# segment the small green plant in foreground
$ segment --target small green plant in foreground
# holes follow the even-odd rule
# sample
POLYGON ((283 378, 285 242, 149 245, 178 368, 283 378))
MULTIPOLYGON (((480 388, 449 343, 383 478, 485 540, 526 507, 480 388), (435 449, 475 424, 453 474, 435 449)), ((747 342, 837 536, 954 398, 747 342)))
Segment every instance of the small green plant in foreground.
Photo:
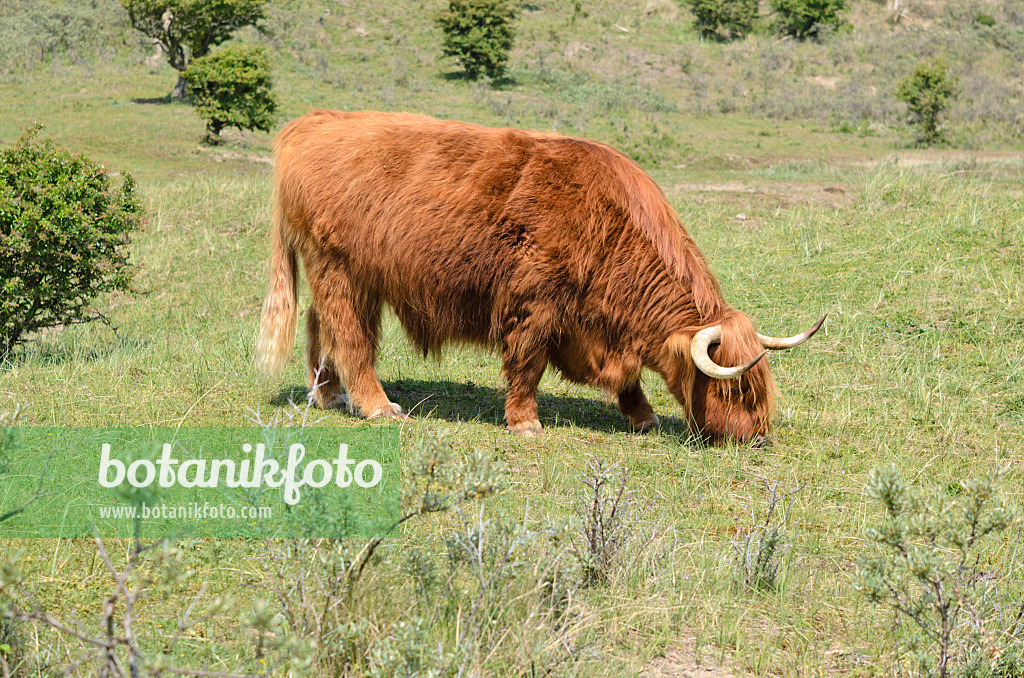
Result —
POLYGON ((945 62, 938 60, 921 62, 911 74, 902 80, 894 91, 895 97, 907 104, 913 121, 919 129, 919 144, 931 145, 941 140, 942 134, 940 119, 950 102, 956 98, 958 91, 955 81, 948 73, 945 62))
POLYGON ((868 495, 882 504, 885 512, 879 522, 867 529, 867 539, 878 547, 878 555, 860 562, 857 587, 872 601, 890 607, 906 632, 905 655, 922 676, 943 678, 953 675, 1020 677, 1024 674, 1024 604, 1020 596, 1022 565, 1013 557, 1007 562, 996 557, 990 546, 1019 520, 1020 512, 1000 495, 997 474, 961 481, 952 494, 937 486, 923 492, 908 485, 895 468, 872 471, 868 484, 868 495))
MULTIPOLYGON (((804 484, 783 495, 778 494, 779 481, 758 477, 765 489, 769 493, 767 509, 763 521, 757 521, 753 508, 750 517, 751 525, 745 529, 738 529, 732 543, 735 553, 734 568, 737 581, 742 588, 754 591, 773 591, 779 584, 783 557, 791 545, 791 538, 784 525, 773 522, 778 506, 804 489, 804 484)), ((790 503, 783 503, 783 522, 790 507, 790 503)))
POLYGON ((629 483, 629 468, 619 471, 617 463, 607 467, 596 455, 591 455, 587 462, 586 473, 577 478, 589 491, 579 493, 574 509, 579 522, 573 546, 573 552, 581 566, 583 586, 606 585, 611 581, 611 576, 622 555, 635 539, 634 527, 647 508, 638 501, 633 490, 626 490, 629 483))
POLYGON ((131 270, 127 249, 130 235, 142 221, 142 209, 136 198, 134 180, 125 173, 118 189, 104 168, 81 155, 74 155, 47 139, 38 139, 40 125, 25 131, 13 147, 0 152, 0 356, 7 353, 30 333, 46 328, 107 318, 92 308, 92 302, 101 292, 131 292, 131 270))
POLYGON ((503 76, 515 36, 514 22, 518 10, 507 0, 451 0, 448 10, 438 14, 436 20, 444 33, 443 55, 454 57, 472 79, 477 79, 483 74, 495 79, 503 76))
POLYGON ((216 146, 220 141, 220 133, 223 128, 232 126, 241 129, 269 131, 274 122, 277 100, 274 94, 269 62, 263 49, 235 47, 226 49, 212 55, 195 60, 183 74, 199 115, 207 121, 206 142, 216 146))

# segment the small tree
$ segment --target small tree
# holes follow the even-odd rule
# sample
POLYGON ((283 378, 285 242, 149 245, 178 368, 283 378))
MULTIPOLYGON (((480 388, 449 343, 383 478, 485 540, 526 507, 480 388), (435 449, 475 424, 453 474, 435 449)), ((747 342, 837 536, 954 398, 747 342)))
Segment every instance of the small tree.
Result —
POLYGON ((241 129, 269 131, 274 122, 277 100, 272 90, 273 86, 269 63, 263 49, 235 47, 222 50, 212 55, 196 59, 183 74, 199 115, 207 120, 207 134, 205 139, 208 143, 217 144, 220 140, 219 134, 224 127, 232 126, 241 129))
POLYGON ((507 0, 451 0, 448 10, 438 14, 436 20, 444 33, 443 55, 454 57, 473 80, 485 73, 492 78, 500 77, 504 72, 515 37, 514 21, 518 10, 507 0))
POLYGON ((919 143, 930 145, 940 140, 942 136, 940 121, 941 116, 948 106, 949 102, 957 96, 958 90, 954 80, 948 74, 946 64, 939 59, 920 63, 911 74, 902 80, 894 91, 896 98, 907 103, 913 121, 919 127, 919 143))
POLYGON ((847 0, 770 0, 770 5, 775 15, 775 27, 783 34, 802 40, 819 37, 825 29, 837 29, 845 24, 842 14, 847 10, 847 0))
MULTIPOLYGON (((128 13, 132 26, 147 36, 157 41, 172 67, 182 74, 193 60, 207 55, 212 48, 228 40, 236 30, 245 26, 255 26, 259 29, 258 22, 265 18, 265 7, 270 0, 120 0, 128 13)), ((177 98, 183 98, 186 90, 184 81, 180 75, 172 95, 177 98)))
POLYGON ((131 270, 126 249, 130 233, 139 226, 142 210, 135 196, 135 183, 126 173, 118 190, 114 188, 112 179, 103 168, 83 156, 73 155, 49 140, 37 140, 40 125, 27 130, 13 147, 0 152, 0 355, 5 354, 31 332, 50 327, 106 318, 90 308, 92 300, 103 291, 130 291, 131 270))
POLYGON ((750 31, 756 21, 758 13, 758 0, 687 0, 689 7, 695 18, 695 25, 702 37, 709 35, 719 40, 728 40, 742 37, 750 31))

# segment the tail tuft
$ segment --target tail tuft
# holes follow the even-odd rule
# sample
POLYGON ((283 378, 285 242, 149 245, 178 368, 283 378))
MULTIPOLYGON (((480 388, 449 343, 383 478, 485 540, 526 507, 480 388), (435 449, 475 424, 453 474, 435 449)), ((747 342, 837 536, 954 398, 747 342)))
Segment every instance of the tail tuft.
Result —
POLYGON ((255 357, 255 367, 258 373, 268 378, 278 378, 283 372, 292 353, 297 319, 297 269, 295 252, 286 237, 285 230, 286 222, 278 200, 275 200, 272 236, 271 284, 263 305, 259 334, 257 339, 255 357))

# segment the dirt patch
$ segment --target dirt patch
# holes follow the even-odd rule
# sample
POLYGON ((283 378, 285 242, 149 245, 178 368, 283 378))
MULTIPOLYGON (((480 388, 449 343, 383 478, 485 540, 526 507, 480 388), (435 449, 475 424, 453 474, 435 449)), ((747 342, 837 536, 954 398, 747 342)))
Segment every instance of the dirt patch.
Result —
POLYGON ((835 90, 839 81, 839 77, 823 76, 817 75, 805 78, 807 82, 817 85, 830 90, 835 90))
POLYGON ((274 162, 272 157, 234 151, 221 148, 214 148, 199 146, 197 152, 209 154, 215 162, 235 161, 239 160, 252 163, 273 166, 274 162))
POLYGON ((592 48, 585 43, 576 41, 570 41, 566 46, 563 53, 566 59, 571 59, 575 57, 585 55, 591 52, 592 48))
POLYGON ((727 662, 720 664, 706 651, 702 653, 699 662, 695 648, 695 637, 682 640, 679 645, 666 651, 665 655, 650 662, 640 674, 644 678, 734 678, 742 673, 727 662))
POLYGON ((873 167, 886 162, 892 163, 898 166, 911 167, 926 165, 955 164, 962 163, 1024 165, 1024 153, 1016 151, 974 151, 952 150, 918 149, 907 149, 893 152, 884 158, 871 158, 852 162, 853 165, 868 167, 873 167))
POLYGON ((855 197, 846 185, 838 182, 829 184, 809 182, 773 182, 761 184, 749 184, 737 181, 719 183, 712 182, 698 183, 676 183, 669 189, 667 193, 728 194, 746 197, 743 202, 753 205, 764 204, 775 206, 782 206, 796 204, 822 204, 838 206, 850 203, 855 197))

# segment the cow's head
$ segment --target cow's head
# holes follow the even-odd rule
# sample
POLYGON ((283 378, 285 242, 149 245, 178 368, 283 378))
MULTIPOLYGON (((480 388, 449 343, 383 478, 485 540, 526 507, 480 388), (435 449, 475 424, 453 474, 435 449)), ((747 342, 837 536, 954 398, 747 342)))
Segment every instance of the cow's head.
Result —
POLYGON ((769 432, 774 403, 774 384, 767 360, 763 359, 767 351, 792 348, 807 340, 821 327, 824 317, 807 332, 788 338, 769 337, 758 334, 746 314, 733 312, 714 325, 680 331, 673 334, 665 344, 670 357, 670 368, 667 372, 670 389, 682 406, 692 430, 715 444, 730 439, 738 442, 763 441, 769 432))

